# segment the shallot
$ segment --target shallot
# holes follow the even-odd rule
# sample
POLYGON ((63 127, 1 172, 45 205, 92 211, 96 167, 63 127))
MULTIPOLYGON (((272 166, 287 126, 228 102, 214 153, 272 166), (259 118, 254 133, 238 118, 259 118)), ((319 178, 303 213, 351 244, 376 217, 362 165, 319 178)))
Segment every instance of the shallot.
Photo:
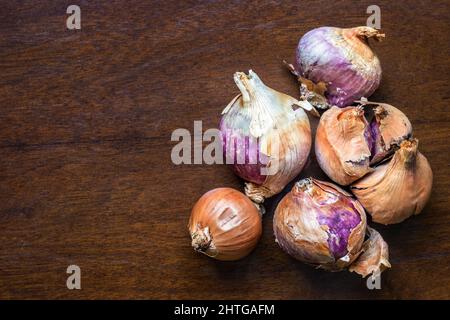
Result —
POLYGON ((261 80, 256 73, 250 70, 248 74, 237 72, 234 76, 234 80, 241 93, 234 98, 223 111, 220 126, 222 138, 224 155, 227 163, 231 165, 234 172, 247 182, 245 189, 246 195, 257 203, 262 203, 264 199, 280 192, 303 168, 306 163, 311 147, 311 133, 309 120, 303 109, 316 113, 318 112, 308 103, 299 101, 290 96, 267 87, 261 80))
POLYGON ((292 189, 281 201, 277 206, 273 220, 273 225, 276 241, 282 249, 295 258, 302 261, 330 271, 338 271, 352 265, 355 267, 355 271, 364 276, 380 272, 389 267, 388 256, 388 246, 376 231, 367 227, 365 211, 359 202, 350 194, 333 184, 311 178, 307 178, 296 183, 292 189), (373 253, 366 255, 361 255, 364 251, 377 252, 378 259, 372 259, 373 253), (364 242, 366 231, 370 234, 369 240, 364 242))
POLYGON ((297 47, 295 62, 291 70, 299 79, 302 99, 309 101, 315 107, 325 109, 331 106, 345 107, 364 97, 369 97, 379 86, 381 79, 381 65, 377 56, 368 45, 368 39, 373 38, 378 41, 384 38, 384 34, 374 28, 363 26, 352 28, 320 27, 307 32, 300 40, 297 47))
POLYGON ((422 210, 430 197, 432 185, 433 177, 432 171, 427 160, 418 150, 418 139, 411 139, 402 142, 390 161, 381 164, 373 169, 375 170, 350 186, 353 193, 371 216, 373 221, 384 224, 391 224, 401 222, 412 215, 419 214, 422 210))
POLYGON ((219 260, 237 260, 242 258, 249 254, 256 246, 262 234, 262 222, 261 215, 254 203, 240 192, 231 188, 216 188, 206 193, 197 201, 192 210, 188 226, 192 241, 193 248, 197 251, 219 260))

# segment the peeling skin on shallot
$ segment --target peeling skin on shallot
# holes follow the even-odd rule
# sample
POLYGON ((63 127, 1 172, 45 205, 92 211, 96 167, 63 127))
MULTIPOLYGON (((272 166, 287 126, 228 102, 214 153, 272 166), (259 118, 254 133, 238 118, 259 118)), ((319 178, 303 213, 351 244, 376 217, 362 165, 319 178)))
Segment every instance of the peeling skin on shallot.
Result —
POLYGON ((364 239, 364 233, 366 226, 366 219, 363 207, 349 194, 335 185, 310 178, 296 183, 292 190, 282 200, 277 207, 274 217, 274 231, 276 239, 281 248, 298 260, 329 270, 337 271, 349 265, 358 255, 364 239))
POLYGON ((333 107, 322 115, 316 133, 315 147, 316 157, 321 168, 332 180, 342 185, 347 185, 371 171, 370 165, 370 147, 367 140, 368 130, 368 124, 364 116, 364 111, 362 107, 352 107, 342 108, 333 107))
POLYGON ((359 257, 349 268, 349 272, 355 272, 359 274, 363 277, 370 275, 376 276, 386 269, 391 267, 389 260, 389 252, 387 243, 383 239, 379 233, 375 230, 367 226, 367 231, 369 238, 364 242, 362 250, 363 252, 359 257))
POLYGON ((331 211, 329 215, 319 214, 317 218, 320 225, 328 227, 327 234, 328 232, 328 244, 331 252, 336 259, 338 259, 346 255, 348 251, 347 252, 348 239, 351 231, 360 223, 361 219, 359 215, 355 214, 355 211, 345 210, 334 210, 336 211, 331 211))
POLYGON ((403 140, 408 139, 412 134, 412 126, 408 119, 399 109, 387 104, 371 102, 364 100, 360 106, 342 108, 332 107, 322 115, 316 132, 315 149, 318 162, 323 171, 334 181, 342 185, 348 185, 369 173, 373 171, 373 166, 389 157, 403 140))
POLYGON ((367 110, 372 111, 374 115, 370 124, 370 133, 372 142, 371 157, 371 164, 376 164, 392 154, 401 142, 411 137, 412 133, 412 126, 405 114, 398 109, 388 104, 375 102, 363 101, 356 101, 362 104, 367 110), (369 108, 372 106, 373 110, 369 108))

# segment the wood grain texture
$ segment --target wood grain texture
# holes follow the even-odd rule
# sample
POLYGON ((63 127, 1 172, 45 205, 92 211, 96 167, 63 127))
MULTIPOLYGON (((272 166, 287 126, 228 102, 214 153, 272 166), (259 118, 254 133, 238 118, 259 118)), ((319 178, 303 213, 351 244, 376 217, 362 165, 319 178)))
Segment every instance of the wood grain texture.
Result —
MULTIPOLYGON (((65 298, 238 299, 243 298, 262 299, 381 298, 450 299, 450 179, 449 48, 449 1, 379 1, 386 40, 373 46, 381 61, 384 72, 382 84, 371 100, 390 103, 402 109, 411 120, 422 153, 428 158, 434 173, 432 198, 422 214, 398 225, 386 227, 374 225, 389 244, 392 269, 382 274, 382 290, 368 291, 364 280, 348 272, 330 273, 315 269, 293 260, 277 247, 272 234, 272 214, 282 194, 268 201, 262 240, 255 251, 243 261, 226 263, 215 261, 191 251, 187 227, 191 206, 208 189, 224 186, 242 189, 243 183, 224 166, 192 165, 174 166, 170 158, 172 131, 177 128, 193 129, 193 120, 202 120, 204 129, 217 127, 221 109, 238 93, 231 76, 236 71, 255 70, 269 86, 294 96, 298 94, 296 83, 280 62, 284 59, 291 60, 298 38, 312 28, 325 25, 348 27, 366 24, 366 8, 374 1, 149 1, 139 0, 117 1, 16 1, 2 2, 0 15, 0 298, 65 298), (82 12, 82 29, 77 32, 65 29, 66 9, 69 4, 79 4, 82 12), (67 290, 66 285, 66 267, 71 264, 80 265, 82 272, 82 290, 67 290)), ((312 154, 308 165, 299 177, 324 177, 312 154)), ((311 119, 313 128, 317 127, 317 119, 311 119)))

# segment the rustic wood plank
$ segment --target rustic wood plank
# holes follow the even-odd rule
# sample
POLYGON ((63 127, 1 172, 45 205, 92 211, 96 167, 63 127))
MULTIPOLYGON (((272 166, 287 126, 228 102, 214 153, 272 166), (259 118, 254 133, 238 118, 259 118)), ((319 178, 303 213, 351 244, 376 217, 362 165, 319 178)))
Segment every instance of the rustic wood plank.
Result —
MULTIPOLYGON (((276 205, 286 191, 268 201, 262 240, 255 251, 243 261, 221 264, 191 251, 186 225, 192 205, 207 190, 221 186, 242 188, 242 182, 224 166, 191 165, 175 166, 170 162, 171 132, 178 127, 193 130, 193 120, 202 120, 204 129, 217 126, 221 110, 237 92, 231 76, 235 71, 253 68, 268 85, 295 96, 297 91, 296 83, 280 62, 284 59, 290 60, 299 37, 312 28, 324 25, 353 26, 365 24, 368 2, 336 1, 158 1, 81 1, 82 30, 72 31, 65 29, 67 1, 8 1, 0 11, 0 197, 0 298, 91 298, 218 299, 415 298, 450 298, 449 180, 450 164, 449 95, 449 7, 446 1, 377 2, 382 11, 382 27, 387 36, 386 41, 372 45, 381 59, 384 72, 382 84, 372 99, 397 105, 410 117, 422 153, 427 156, 434 172, 434 186, 431 200, 422 214, 396 226, 376 226, 390 246, 393 269, 383 274, 382 290, 370 291, 358 276, 346 272, 328 273, 297 262, 279 250, 273 239, 271 218, 276 205), (80 265, 82 272, 82 291, 67 290, 65 270, 70 263, 80 265)), ((312 153, 308 166, 299 177, 313 176, 324 179, 312 153)), ((314 129, 318 120, 311 119, 314 129)))

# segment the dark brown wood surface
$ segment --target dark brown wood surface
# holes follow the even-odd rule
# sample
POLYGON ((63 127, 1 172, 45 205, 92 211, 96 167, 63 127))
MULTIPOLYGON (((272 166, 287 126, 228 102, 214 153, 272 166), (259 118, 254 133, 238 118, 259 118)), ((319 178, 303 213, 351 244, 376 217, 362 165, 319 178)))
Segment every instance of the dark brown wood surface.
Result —
MULTIPOLYGON (((450 191, 449 34, 449 1, 443 1, 133 1, 1 1, 0 15, 0 298, 69 298, 231 299, 414 298, 450 298, 450 191), (372 45, 381 60, 384 73, 382 83, 371 100, 390 103, 402 109, 411 120, 423 154, 428 158, 434 173, 432 197, 422 214, 401 224, 387 227, 373 224, 389 244, 392 268, 382 275, 382 290, 368 290, 363 279, 349 272, 327 273, 295 261, 279 249, 272 234, 273 211, 282 194, 268 201, 263 237, 255 251, 243 261, 225 263, 216 261, 192 252, 186 227, 192 206, 203 193, 215 187, 228 186, 242 190, 243 184, 227 167, 218 165, 174 165, 171 161, 171 132, 177 128, 186 128, 192 132, 194 120, 203 120, 203 130, 217 127, 221 110, 238 92, 231 77, 235 71, 255 70, 269 86, 295 96, 298 92, 295 80, 282 65, 282 59, 291 60, 299 37, 312 28, 326 25, 348 27, 366 24, 366 6, 376 3, 381 7, 381 22, 387 40, 372 45), (70 3, 81 6, 81 30, 67 30, 66 9, 70 3), (67 290, 66 269, 71 263, 81 267, 81 290, 67 290)), ((307 168, 299 176, 324 177, 312 154, 307 168)), ((317 119, 310 118, 315 130, 317 119)))

